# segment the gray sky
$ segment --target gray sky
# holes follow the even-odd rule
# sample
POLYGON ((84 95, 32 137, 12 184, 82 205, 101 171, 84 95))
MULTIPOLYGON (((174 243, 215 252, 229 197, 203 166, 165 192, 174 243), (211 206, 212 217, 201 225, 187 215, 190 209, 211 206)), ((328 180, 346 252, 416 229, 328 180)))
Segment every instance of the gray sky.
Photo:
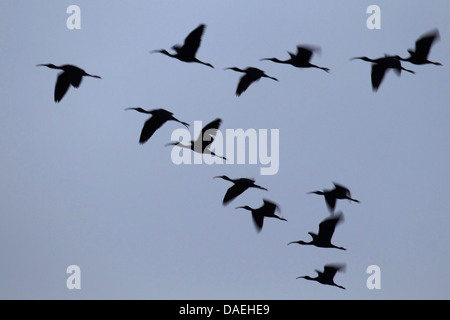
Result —
POLYGON ((0 69, 0 147, 3 151, 0 160, 0 297, 4 299, 422 299, 446 299, 450 298, 449 211, 449 75, 450 27, 447 1, 345 1, 337 5, 335 1, 220 1, 56 1, 26 2, 0 1, 0 69), (123 110, 128 107, 166 108, 182 121, 206 123, 218 117, 223 120, 221 129, 279 129, 279 172, 274 175, 260 175, 261 164, 175 165, 171 159, 171 148, 164 147, 180 124, 168 122, 144 145, 137 143, 146 115, 123 110), (403 73, 399 78, 390 71, 376 94, 370 87, 370 63, 348 58, 364 55, 375 59, 389 53, 405 56, 418 37, 436 27, 442 37, 431 50, 430 60, 442 62, 443 66, 403 64, 417 74, 403 73), (311 240, 307 232, 317 232, 319 222, 329 215, 323 198, 306 192, 331 187, 333 181, 346 185, 361 204, 339 201, 336 210, 344 212, 345 222, 337 227, 332 241, 347 251, 286 244, 292 240, 311 240), (182 43, 189 32, 202 23, 207 25, 197 57, 214 65, 215 70, 199 64, 188 64, 150 51, 182 43), (40 63, 73 64, 104 79, 85 78, 78 89, 71 88, 59 105, 52 101, 57 70, 34 66, 40 63), (300 44, 320 45, 322 53, 313 57, 311 62, 332 69, 329 74, 317 69, 300 69, 259 59, 269 57, 284 59, 300 44), (213 178, 224 173, 232 178, 253 177, 270 191, 249 190, 224 208, 221 200, 231 183, 213 178), (278 202, 286 222, 267 218, 261 233, 255 231, 250 213, 235 206, 260 207, 263 197, 278 202), (346 273, 338 273, 334 280, 348 289, 342 290, 297 278, 333 262, 347 263, 346 273), (280 80, 261 79, 238 98, 234 93, 240 75, 223 67, 258 67, 280 80), (73 3, 81 8, 81 30, 68 30, 66 8, 73 3), (81 290, 68 290, 66 268, 74 264, 81 268, 81 290), (381 30, 367 29, 367 6, 374 4, 381 8, 381 30), (368 290, 366 268, 377 264, 381 271, 381 290, 368 290))

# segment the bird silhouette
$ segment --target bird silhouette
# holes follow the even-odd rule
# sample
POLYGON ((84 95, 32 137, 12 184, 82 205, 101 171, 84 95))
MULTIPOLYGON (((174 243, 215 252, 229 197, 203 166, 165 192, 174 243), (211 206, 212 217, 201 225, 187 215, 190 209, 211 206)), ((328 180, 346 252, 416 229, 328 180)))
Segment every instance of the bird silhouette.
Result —
POLYGON ((164 49, 150 51, 150 53, 158 52, 179 60, 185 62, 193 62, 198 63, 214 68, 210 63, 203 62, 196 58, 196 54, 199 48, 201 41, 202 36, 204 32, 206 26, 204 24, 200 24, 197 28, 190 32, 188 36, 186 37, 183 45, 176 44, 172 48, 176 53, 172 54, 164 49))
POLYGON ((342 212, 332 217, 329 217, 323 220, 319 225, 319 230, 318 234, 310 232, 307 233, 312 236, 312 241, 308 242, 302 241, 303 240, 289 242, 288 245, 293 243, 297 243, 301 245, 313 245, 317 247, 326 248, 334 248, 342 250, 346 250, 345 248, 337 246, 331 243, 331 239, 335 230, 336 225, 343 221, 343 217, 342 212))
POLYGON ((264 220, 265 217, 270 218, 275 218, 280 220, 287 221, 286 219, 279 216, 275 214, 275 211, 280 211, 279 206, 273 202, 269 201, 270 200, 263 199, 264 204, 261 207, 254 209, 248 206, 244 206, 238 207, 235 209, 242 208, 251 211, 252 215, 252 218, 256 229, 259 233, 262 229, 264 220))
POLYGON ((359 203, 359 200, 358 200, 351 198, 351 194, 349 189, 344 186, 341 185, 334 182, 333 183, 335 187, 333 189, 327 190, 329 189, 325 189, 322 191, 312 191, 307 193, 310 194, 314 194, 323 195, 325 198, 326 203, 328 207, 331 212, 335 212, 334 211, 337 199, 346 199, 359 203))
POLYGON ((435 29, 421 36, 415 43, 415 50, 411 49, 406 50, 411 54, 408 58, 402 58, 397 55, 396 58, 402 61, 406 61, 417 65, 430 64, 439 65, 443 65, 438 62, 429 61, 428 56, 432 45, 436 41, 440 39, 439 30, 435 29))
POLYGON ((59 69, 63 71, 58 74, 54 92, 54 100, 56 103, 60 102, 65 95, 71 85, 77 89, 81 83, 83 76, 87 76, 101 79, 101 77, 96 75, 92 75, 85 72, 85 70, 73 65, 65 65, 57 66, 53 64, 39 64, 36 66, 45 66, 52 69, 59 69))
POLYGON ((308 280, 316 281, 322 284, 326 285, 335 286, 342 289, 346 289, 343 286, 339 285, 334 282, 334 278, 337 272, 340 271, 344 271, 345 269, 345 264, 328 264, 324 266, 324 271, 322 272, 318 270, 314 270, 317 272, 317 277, 313 278, 307 275, 305 276, 300 276, 295 279, 297 279, 302 278, 308 280))
POLYGON ((205 154, 209 154, 218 157, 222 159, 227 160, 224 156, 218 155, 211 151, 209 147, 213 142, 216 135, 219 127, 222 121, 219 117, 203 127, 201 132, 196 141, 192 140, 189 145, 185 145, 180 142, 172 142, 165 145, 168 146, 177 146, 183 148, 189 149, 195 152, 205 154))
POLYGON ((297 52, 298 53, 294 54, 288 51, 290 58, 287 60, 280 60, 276 58, 266 58, 260 59, 261 61, 268 60, 277 63, 285 64, 289 64, 295 67, 300 68, 317 68, 325 71, 328 73, 331 69, 312 64, 310 61, 314 52, 321 50, 317 47, 305 46, 297 46, 297 52))
POLYGON ((272 79, 273 80, 277 81, 279 80, 275 78, 267 75, 264 71, 254 67, 247 67, 246 69, 242 69, 235 67, 231 67, 229 68, 225 68, 225 70, 232 70, 238 72, 244 73, 245 74, 241 77, 236 90, 236 96, 240 96, 243 92, 245 92, 252 83, 257 81, 263 77, 272 79))
POLYGON ((221 175, 223 176, 216 176, 213 178, 221 178, 228 181, 232 182, 234 184, 227 191, 223 199, 223 205, 226 205, 249 188, 256 188, 264 190, 268 191, 267 190, 267 189, 258 185, 255 184, 255 180, 247 178, 244 178, 232 179, 225 175, 221 175))
POLYGON ((174 121, 178 122, 182 124, 188 128, 189 124, 181 121, 173 117, 173 113, 163 109, 145 110, 141 108, 137 108, 131 107, 133 108, 127 108, 124 110, 135 110, 141 113, 149 114, 153 115, 145 122, 140 134, 139 143, 143 144, 148 141, 155 132, 157 130, 167 121, 174 121))
POLYGON ((393 56, 386 55, 380 58, 374 59, 369 58, 365 56, 351 58, 350 60, 360 59, 361 60, 373 63, 371 71, 371 79, 372 87, 373 91, 377 91, 381 84, 384 78, 386 73, 389 69, 393 69, 396 74, 400 76, 402 70, 409 72, 414 74, 415 72, 406 68, 402 67, 400 60, 393 56))

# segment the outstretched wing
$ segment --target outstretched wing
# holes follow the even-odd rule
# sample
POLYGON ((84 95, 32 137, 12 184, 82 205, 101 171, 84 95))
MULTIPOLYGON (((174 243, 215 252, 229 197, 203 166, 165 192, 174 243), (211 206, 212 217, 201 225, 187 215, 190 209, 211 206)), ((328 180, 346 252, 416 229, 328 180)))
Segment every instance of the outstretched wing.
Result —
POLYGON ((435 29, 424 35, 415 42, 415 55, 425 60, 426 60, 430 51, 431 47, 435 41, 439 39, 440 37, 439 33, 437 29, 435 29))
POLYGON ((377 91, 383 80, 387 69, 384 65, 378 64, 374 64, 372 67, 371 75, 371 79, 373 91, 377 91))
POLYGON ((297 46, 297 53, 296 55, 299 60, 307 62, 311 59, 313 52, 320 52, 320 47, 306 46, 302 45, 304 46, 297 46))
POLYGON ((68 90, 71 83, 71 82, 70 78, 66 72, 62 72, 58 74, 54 93, 54 101, 56 102, 60 102, 68 90))
POLYGON ((257 212, 252 211, 252 218, 256 229, 259 233, 262 229, 264 220, 264 215, 261 214, 257 212))
POLYGON ((325 201, 330 211, 333 211, 335 207, 336 203, 336 197, 331 193, 325 193, 324 197, 325 199, 325 201))
POLYGON ((238 84, 236 91, 236 96, 240 96, 243 92, 245 92, 252 83, 260 79, 260 77, 256 77, 253 75, 249 73, 247 73, 241 77, 238 84))
POLYGON ((82 75, 77 73, 78 74, 73 74, 70 81, 72 86, 76 88, 78 88, 80 85, 82 81, 83 77, 82 75))
POLYGON ((216 135, 222 121, 219 117, 203 127, 200 136, 197 138, 202 141, 202 145, 204 149, 205 148, 213 142, 214 138, 216 135), (211 138, 209 139, 204 139, 206 138, 211 138))
POLYGON ((155 116, 153 116, 147 120, 144 124, 143 129, 142 127, 140 138, 138 143, 143 144, 149 140, 150 138, 155 132, 158 129, 163 125, 164 121, 161 121, 159 117, 155 116))
POLYGON ((264 204, 263 207, 265 208, 265 212, 266 212, 274 214, 276 210, 277 211, 279 212, 281 211, 278 205, 275 203, 266 199, 263 199, 264 204))
POLYGON ((334 182, 333 184, 334 184, 336 189, 340 195, 344 195, 348 197, 351 197, 351 193, 349 189, 346 187, 342 185, 338 184, 334 182))
POLYGON ((215 135, 216 136, 217 132, 222 120, 219 118, 217 118, 203 127, 201 132, 197 139, 194 143, 195 149, 200 148, 202 149, 197 151, 199 152, 203 152, 209 145, 211 145, 214 140, 215 135))
POLYGON ((328 264, 324 266, 324 269, 323 276, 331 280, 334 278, 335 274, 339 271, 345 271, 345 264, 328 264))
POLYGON ((225 205, 227 204, 241 194, 247 189, 247 187, 243 187, 240 185, 235 184, 229 188, 226 193, 223 199, 223 204, 225 205))
POLYGON ((342 214, 339 214, 332 217, 324 219, 319 225, 319 231, 318 236, 322 239, 329 241, 330 241, 335 230, 336 225, 344 220, 342 214))
POLYGON ((200 45, 202 36, 205 28, 206 27, 203 23, 195 29, 186 37, 183 45, 180 49, 181 53, 188 56, 195 57, 196 53, 197 52, 200 45))

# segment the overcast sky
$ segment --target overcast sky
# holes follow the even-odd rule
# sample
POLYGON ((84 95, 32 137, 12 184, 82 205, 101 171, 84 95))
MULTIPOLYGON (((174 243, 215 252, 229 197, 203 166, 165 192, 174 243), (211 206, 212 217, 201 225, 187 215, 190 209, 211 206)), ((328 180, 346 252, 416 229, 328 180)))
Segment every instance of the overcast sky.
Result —
POLYGON ((294 1, 47 1, 0 1, 0 150, 0 298, 7 299, 446 299, 450 298, 449 255, 450 199, 449 34, 448 1, 294 1), (260 175, 261 161, 255 164, 173 164, 171 147, 164 147, 180 124, 171 121, 162 126, 145 145, 137 141, 148 115, 123 110, 128 107, 165 108, 194 129, 194 121, 209 122, 220 117, 222 133, 227 129, 279 130, 279 171, 273 175, 260 175), (436 27, 442 37, 432 48, 429 58, 444 66, 402 64, 416 73, 387 74, 378 92, 371 91, 369 62, 348 60, 355 56, 381 57, 385 54, 407 55, 417 38, 436 27), (329 215, 323 197, 306 192, 332 187, 333 180, 348 187, 360 204, 339 200, 335 211, 342 211, 346 221, 337 227, 332 242, 347 251, 286 244, 292 240, 310 240, 309 232, 318 232, 318 224, 329 215), (179 44, 199 23, 207 26, 196 58, 214 64, 215 69, 199 64, 189 64, 149 51, 179 44), (35 66, 42 63, 73 64, 103 79, 85 78, 78 89, 71 88, 58 105, 52 99, 58 70, 35 66), (321 53, 313 56, 311 62, 330 69, 330 74, 318 69, 301 69, 259 59, 270 57, 286 60, 299 44, 321 46, 321 53), (256 232, 249 212, 236 206, 260 207, 264 197, 279 204, 284 221, 266 218, 262 232, 256 232), (232 183, 212 177, 225 174, 231 178, 252 177, 269 191, 249 189, 227 206, 222 205, 223 196, 232 183), (335 282, 346 287, 346 291, 295 277, 315 274, 314 270, 334 262, 347 264, 346 272, 336 274, 335 282), (256 66, 280 81, 262 78, 239 97, 234 93, 241 74, 223 68, 256 66), (381 29, 369 30, 366 25, 368 6, 375 4, 381 8, 381 29), (81 9, 81 29, 68 30, 66 9, 74 3, 81 9), (81 289, 68 290, 66 268, 72 264, 81 268, 81 289), (381 270, 381 289, 368 290, 366 268, 376 264, 381 270))

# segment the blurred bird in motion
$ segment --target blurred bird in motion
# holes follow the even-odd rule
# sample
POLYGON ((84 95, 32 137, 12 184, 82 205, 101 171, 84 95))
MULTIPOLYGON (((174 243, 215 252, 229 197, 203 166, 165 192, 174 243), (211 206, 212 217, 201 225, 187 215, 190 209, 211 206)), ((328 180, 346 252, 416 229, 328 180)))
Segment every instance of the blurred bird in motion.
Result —
POLYGON ((438 29, 435 29, 423 35, 418 39, 416 40, 415 45, 415 50, 411 49, 406 50, 409 52, 410 56, 406 58, 402 58, 399 56, 394 56, 399 60, 409 62, 413 64, 419 65, 428 64, 432 64, 441 66, 442 64, 438 62, 435 62, 428 60, 428 57, 432 46, 436 41, 440 39, 440 35, 438 29))
POLYGON ((319 225, 319 230, 318 234, 311 232, 307 233, 312 237, 312 241, 308 242, 302 241, 303 240, 289 242, 288 244, 296 243, 302 245, 313 245, 317 247, 326 248, 334 248, 342 250, 346 250, 345 248, 337 246, 331 243, 331 239, 335 230, 337 224, 341 223, 343 221, 343 217, 342 213, 338 213, 335 216, 324 219, 319 225))
POLYGON ((218 155, 213 152, 210 148, 210 146, 213 142, 222 121, 219 117, 203 127, 201 132, 196 141, 191 140, 189 145, 185 145, 180 142, 171 142, 165 145, 168 146, 177 146, 183 148, 189 149, 195 152, 205 154, 209 154, 220 158, 224 160, 228 160, 224 156, 218 155))
POLYGON ((349 189, 346 187, 341 185, 334 182, 333 181, 334 187, 335 185, 334 189, 325 189, 322 191, 312 191, 307 193, 310 194, 314 194, 323 195, 325 199, 327 205, 330 211, 333 213, 334 211, 337 199, 347 199, 358 203, 361 201, 351 198, 351 194, 349 189))
POLYGON ((161 53, 184 62, 193 62, 198 63, 214 68, 210 63, 203 62, 196 58, 196 55, 200 45, 201 41, 206 25, 200 24, 197 28, 190 32, 188 36, 186 37, 183 45, 176 44, 172 48, 176 53, 172 54, 164 49, 150 51, 150 53, 155 53, 153 52, 161 53))
POLYGON ((279 206, 273 202, 265 199, 263 199, 264 204, 260 207, 255 209, 248 206, 244 206, 238 207, 235 209, 242 208, 252 212, 252 218, 257 231, 259 232, 261 231, 263 226, 264 218, 275 218, 280 220, 287 221, 286 219, 279 216, 275 214, 275 211, 280 211, 279 206))
POLYGON ((346 289, 343 286, 339 285, 334 282, 334 278, 337 272, 340 271, 345 271, 345 264, 328 264, 324 266, 324 271, 322 272, 318 270, 314 270, 317 272, 317 277, 313 278, 307 275, 297 277, 296 279, 302 278, 307 280, 316 281, 322 284, 326 285, 335 286, 342 289, 346 289))
POLYGON ((65 95, 71 85, 77 89, 81 83, 83 76, 86 76, 101 79, 100 76, 88 74, 85 70, 73 65, 65 65, 57 66, 53 64, 39 64, 36 66, 45 66, 52 69, 59 69, 63 71, 58 74, 54 92, 54 100, 56 103, 60 102, 65 95))
POLYGON ((213 178, 221 178, 228 181, 232 182, 234 184, 227 191, 223 199, 223 205, 226 205, 249 188, 256 188, 264 190, 268 191, 267 190, 267 189, 258 185, 255 184, 255 180, 247 178, 244 178, 232 179, 225 175, 221 175, 223 176, 217 176, 213 178))
POLYGON ((277 81, 279 80, 275 78, 267 75, 264 71, 257 68, 251 67, 247 67, 246 69, 242 69, 235 67, 231 67, 229 68, 225 68, 225 70, 232 70, 238 72, 244 73, 244 75, 240 78, 236 91, 236 96, 240 96, 242 93, 246 91, 251 84, 259 80, 263 77, 277 81))
POLYGON ((371 71, 371 79, 372 87, 373 91, 377 91, 379 88, 384 78, 387 71, 391 69, 399 76, 400 76, 402 70, 414 74, 415 72, 406 68, 402 67, 400 60, 393 56, 386 55, 380 58, 374 59, 369 58, 365 56, 352 58, 349 60, 353 60, 357 59, 373 63, 371 71))
POLYGON ((314 52, 320 52, 320 48, 311 46, 297 46, 297 52, 298 53, 294 54, 288 51, 290 58, 286 60, 280 60, 276 58, 266 58, 260 59, 261 61, 268 60, 277 63, 285 64, 289 64, 295 67, 300 68, 317 68, 327 72, 327 74, 330 70, 329 68, 318 66, 310 62, 311 59, 314 52))
POLYGON ((178 122, 182 124, 188 128, 189 124, 181 121, 174 117, 172 112, 170 112, 164 109, 160 109, 146 110, 139 108, 131 107, 133 108, 127 108, 124 110, 135 110, 141 113, 149 114, 153 115, 145 122, 140 134, 139 143, 143 144, 149 140, 155 132, 157 130, 165 123, 168 121, 174 121, 178 122))

